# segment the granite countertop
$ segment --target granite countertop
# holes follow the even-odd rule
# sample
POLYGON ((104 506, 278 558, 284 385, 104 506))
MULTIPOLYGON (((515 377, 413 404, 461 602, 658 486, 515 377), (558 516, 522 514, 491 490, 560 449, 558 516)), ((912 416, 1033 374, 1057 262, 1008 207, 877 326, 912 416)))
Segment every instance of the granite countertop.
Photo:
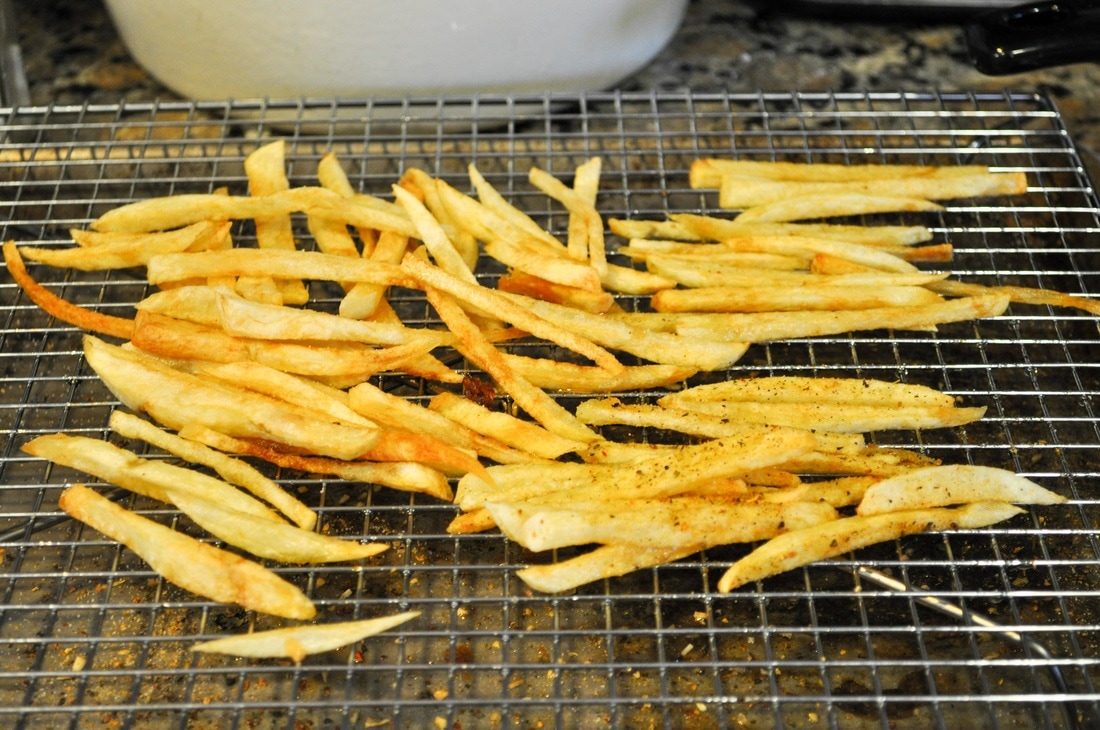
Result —
MULTIPOLYGON (((958 13, 884 11, 865 5, 858 12, 822 11, 823 4, 782 2, 762 3, 755 0, 692 0, 685 21, 669 45, 648 65, 621 83, 622 90, 771 91, 1025 91, 1045 90, 1057 104, 1072 135, 1091 163, 1097 159, 1100 137, 1100 64, 1078 64, 1012 76, 994 77, 979 74, 968 58, 964 34, 965 18, 958 13)), ((17 3, 17 20, 32 99, 35 104, 132 101, 178 98, 137 66, 121 43, 100 0, 27 0, 17 3)))

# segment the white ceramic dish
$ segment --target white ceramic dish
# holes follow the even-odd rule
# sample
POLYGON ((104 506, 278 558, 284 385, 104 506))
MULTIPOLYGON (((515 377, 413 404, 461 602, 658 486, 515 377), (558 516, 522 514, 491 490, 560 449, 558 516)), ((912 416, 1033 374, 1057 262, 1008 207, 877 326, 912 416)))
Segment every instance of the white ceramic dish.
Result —
POLYGON ((105 0, 122 39, 137 62, 169 88, 187 98, 205 100, 269 98, 389 96, 564 91, 575 92, 609 88, 650 60, 669 40, 681 23, 687 0, 105 0))

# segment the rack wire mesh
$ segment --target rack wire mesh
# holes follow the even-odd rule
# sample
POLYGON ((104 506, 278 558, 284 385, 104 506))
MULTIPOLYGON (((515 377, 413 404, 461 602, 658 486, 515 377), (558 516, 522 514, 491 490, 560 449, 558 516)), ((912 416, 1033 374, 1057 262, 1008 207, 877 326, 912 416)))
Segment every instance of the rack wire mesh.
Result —
MULTIPOLYGON (((312 596, 323 620, 421 610, 421 618, 379 637, 296 664, 200 656, 190 646, 204 637, 279 625, 275 620, 198 599, 160 580, 134 554, 63 518, 55 503, 61 488, 82 476, 22 454, 20 445, 36 435, 58 431, 110 438, 106 420, 117 403, 81 360, 80 333, 47 317, 6 276, 0 283, 0 530, 4 535, 0 604, 0 724, 17 727, 596 727, 610 723, 635 727, 1080 727, 1100 718, 1100 538, 1098 534, 1100 321, 1076 311, 1014 305, 1005 316, 922 332, 874 332, 755 345, 729 375, 800 373, 879 377, 927 384, 990 409, 981 423, 944 431, 874 434, 877 444, 914 448, 947 461, 1011 468, 1071 498, 992 528, 913 537, 778 576, 722 596, 715 580, 747 547, 723 548, 560 595, 533 594, 514 575, 521 566, 548 558, 527 553, 495 532, 455 537, 445 531, 457 508, 426 498, 300 473, 271 473, 316 507, 328 532, 391 543, 380 559, 359 566, 273 567, 312 596)), ((291 184, 309 184, 321 153, 336 151, 359 190, 385 195, 404 169, 416 166, 466 189, 469 162, 550 231, 564 231, 568 217, 525 180, 532 164, 565 178, 588 155, 604 158, 599 210, 607 217, 658 219, 673 211, 717 213, 715 195, 688 188, 686 167, 699 155, 829 162, 979 163, 1028 173, 1029 193, 1015 200, 954 201, 942 213, 918 218, 955 245, 954 275, 973 282, 1047 287, 1091 297, 1100 296, 1100 205, 1055 106, 1037 94, 811 94, 607 94, 414 100, 133 104, 0 110, 0 238, 64 246, 68 232, 118 204, 154 195, 246 188, 242 159, 262 138, 286 137, 291 184)), ((102 311, 126 315, 148 289, 140 274, 72 272, 32 266, 31 272, 56 293, 102 311)), ((179 529, 191 529, 174 511, 135 499, 129 506, 179 529)), ((417 400, 431 394, 422 384, 383 375, 380 384, 417 400)), ((317 285, 311 292, 319 306, 335 303, 337 295, 317 285)), ((408 300, 406 316, 431 318, 423 302, 408 300)))

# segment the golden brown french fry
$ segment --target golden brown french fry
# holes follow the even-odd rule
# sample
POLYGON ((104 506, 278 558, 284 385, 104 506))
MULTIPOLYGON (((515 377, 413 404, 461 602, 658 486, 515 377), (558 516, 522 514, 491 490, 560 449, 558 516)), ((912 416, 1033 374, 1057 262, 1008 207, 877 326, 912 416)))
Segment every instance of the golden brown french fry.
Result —
POLYGON ((131 549, 168 581, 200 596, 219 602, 237 604, 249 610, 292 619, 307 620, 316 616, 316 607, 301 590, 260 565, 244 558, 195 539, 129 511, 82 485, 74 485, 63 492, 59 500, 61 509, 77 520, 131 549))
POLYGON ((816 451, 793 458, 781 465, 783 468, 805 476, 813 475, 830 476, 869 476, 885 478, 904 473, 914 469, 940 464, 939 459, 908 450, 870 446, 859 453, 816 451))
POLYGON ((399 396, 387 393, 371 383, 364 383, 351 388, 348 392, 350 407, 360 414, 389 428, 408 430, 429 435, 459 448, 469 450, 499 463, 526 463, 532 460, 528 452, 515 449, 489 437, 483 435, 439 413, 399 396))
POLYGON ((520 241, 529 237, 541 242, 540 249, 548 253, 559 255, 566 253, 568 249, 559 241, 518 208, 507 201, 504 197, 481 173, 474 164, 469 164, 467 169, 470 180, 477 192, 478 200, 487 213, 482 219, 483 223, 496 233, 489 238, 503 238, 520 241))
POLYGON ((243 438, 258 438, 286 444, 314 453, 341 459, 354 459, 372 447, 378 441, 378 429, 334 423, 307 410, 255 393, 208 381, 174 369, 141 352, 111 345, 92 336, 84 336, 84 351, 87 362, 117 398, 134 411, 145 412, 156 421, 178 432, 187 424, 196 423, 243 438))
POLYGON ((75 305, 49 291, 32 277, 26 269, 15 242, 10 240, 3 243, 3 252, 6 266, 13 279, 32 301, 53 317, 66 323, 91 332, 121 339, 130 339, 134 329, 134 320, 105 314, 75 305))
POLYGON ((903 247, 930 241, 933 237, 932 231, 926 226, 918 225, 849 225, 833 223, 795 223, 791 222, 771 223, 752 223, 696 214, 681 213, 669 215, 670 220, 698 239, 716 241, 737 237, 790 235, 837 240, 871 246, 903 247))
POLYGON ((689 229, 681 223, 674 220, 667 220, 659 221, 609 218, 607 222, 610 231, 617 236, 627 239, 665 239, 677 241, 701 241, 702 237, 689 229))
POLYGON ((651 299, 651 306, 658 312, 785 312, 861 310, 894 307, 919 307, 942 302, 943 298, 928 289, 918 286, 880 286, 876 287, 820 286, 772 286, 764 282, 752 288, 737 286, 710 286, 686 289, 673 289, 657 292, 651 299))
POLYGON ((502 291, 531 297, 599 314, 609 311, 615 304, 614 296, 610 292, 563 285, 522 271, 514 270, 498 278, 497 287, 502 291))
POLYGON ((867 489, 857 508, 857 515, 871 515, 906 510, 923 509, 978 502, 999 502, 1046 505, 1064 503, 1065 498, 1013 472, 998 468, 970 465, 942 465, 915 470, 883 480, 867 489))
MULTIPOLYGON (((663 254, 653 254, 646 257, 646 264, 650 269, 676 281, 683 286, 699 288, 704 287, 808 287, 842 286, 856 288, 901 287, 924 287, 942 280, 949 275, 944 273, 895 273, 870 270, 859 273, 829 274, 811 273, 805 270, 746 267, 746 262, 734 261, 720 254, 711 256, 683 256, 663 254)), ((738 256, 775 256, 770 254, 756 254, 746 253, 738 256)))
POLYGON ((554 459, 584 447, 586 443, 563 438, 538 425, 501 411, 493 411, 468 399, 449 392, 442 392, 432 397, 428 407, 432 410, 483 435, 522 451, 527 451, 541 458, 554 459))
POLYGON ((962 297, 995 294, 1007 295, 1011 301, 1025 304, 1044 305, 1078 309, 1096 315, 1100 315, 1100 300, 1090 299, 1081 295, 1074 295, 1038 288, 1011 286, 989 286, 953 280, 945 280, 932 283, 928 285, 932 290, 944 295, 962 297))
POLYGON ((396 200, 403 207, 417 229, 417 237, 422 241, 438 267, 457 279, 476 286, 478 281, 440 223, 423 204, 414 195, 398 185, 393 185, 392 190, 396 200))
MULTIPOLYGON (((381 309, 387 288, 385 284, 358 282, 353 285, 341 301, 339 307, 339 313, 342 317, 359 320, 371 318, 381 309)), ((398 265, 408 251, 409 239, 406 235, 384 230, 378 237, 375 245, 368 258, 372 261, 385 265, 398 265)))
POLYGON ((585 253, 589 263, 602 278, 607 274, 607 267, 603 221, 596 208, 581 195, 544 170, 533 166, 529 171, 528 179, 534 186, 545 194, 563 204, 569 212, 571 218, 576 217, 580 220, 584 231, 585 253))
POLYGON ((981 502, 954 509, 943 508, 901 511, 869 516, 846 517, 800 530, 788 532, 771 539, 731 566, 718 582, 718 591, 725 593, 745 584, 871 545, 922 532, 980 528, 1003 521, 1023 512, 1012 504, 996 502, 981 502))
POLYGON ((449 502, 453 500, 453 492, 446 476, 437 470, 423 464, 411 462, 370 462, 306 456, 280 451, 262 442, 235 438, 198 424, 184 426, 179 432, 182 437, 194 440, 229 453, 253 456, 281 467, 317 474, 334 475, 349 481, 380 485, 407 492, 421 493, 449 502))
POLYGON ((439 193, 437 181, 427 173, 417 168, 406 168, 399 183, 409 189, 413 189, 446 232, 448 237, 470 270, 473 271, 477 268, 480 251, 477 239, 468 231, 459 226, 444 203, 439 193))
POLYGON ((301 662, 308 656, 338 649, 379 634, 415 618, 420 615, 420 611, 410 611, 377 618, 312 625, 303 625, 226 637, 197 643, 192 647, 193 651, 251 658, 287 658, 297 663, 301 662))
POLYGON ((549 254, 529 248, 512 239, 494 238, 485 243, 484 250, 487 255, 512 269, 544 278, 557 284, 596 292, 600 291, 601 282, 599 274, 596 270, 584 263, 553 253, 549 254))
POLYGON ((313 510, 249 464, 218 451, 168 432, 145 420, 120 410, 112 411, 109 421, 110 427, 121 436, 146 442, 191 463, 211 468, 226 482, 243 488, 258 498, 274 507, 302 529, 312 529, 316 523, 317 515, 313 510))
POLYGON ((882 329, 917 330, 928 330, 942 324, 999 316, 1007 309, 1010 298, 1002 294, 953 299, 940 303, 916 307, 896 307, 830 312, 803 312, 794 317, 789 313, 775 312, 732 314, 690 313, 680 315, 674 330, 685 338, 699 337, 737 342, 762 342, 882 329))

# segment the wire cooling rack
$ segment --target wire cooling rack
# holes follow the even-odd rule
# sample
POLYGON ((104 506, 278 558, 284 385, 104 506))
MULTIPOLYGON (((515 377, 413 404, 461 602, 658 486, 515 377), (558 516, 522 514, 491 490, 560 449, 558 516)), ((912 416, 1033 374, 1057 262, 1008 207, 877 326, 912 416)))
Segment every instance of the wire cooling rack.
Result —
MULTIPOLYGON (((357 645, 294 664, 197 655, 189 648, 199 639, 280 625, 278 621, 198 599, 160 580, 136 556, 61 516, 55 503, 62 486, 85 477, 23 455, 19 446, 34 436, 58 431, 110 438, 106 420, 117 403, 81 360, 80 333, 45 316, 4 275, 0 282, 0 530, 4 537, 0 593, 0 725, 19 727, 447 727, 857 727, 1087 728, 1098 716, 1100 669, 1100 425, 1100 321, 1079 311, 1015 305, 1001 318, 944 326, 936 333, 876 332, 754 345, 730 375, 786 373, 877 377, 931 385, 989 409, 983 422, 947 431, 872 434, 876 443, 917 449, 950 462, 1011 468, 1070 498, 1068 504, 1037 509, 994 528, 912 537, 775 577, 721 596, 716 580, 747 547, 726 547, 557 596, 532 593, 514 575, 520 567, 547 557, 528 554, 496 533, 455 537, 445 532, 457 509, 434 500, 301 473, 270 472, 319 511, 321 526, 335 534, 388 542, 393 549, 360 566, 274 567, 312 596, 322 621, 421 610, 421 618, 357 645)), ((1100 206, 1055 107, 1036 94, 596 95, 349 102, 123 105, 0 109, 0 237, 51 246, 113 206, 154 195, 247 188, 241 160, 264 138, 285 137, 292 184, 311 184, 320 155, 335 150, 359 189, 386 196, 403 170, 414 165, 467 190, 466 166, 471 162, 508 197, 553 232, 566 229, 565 213, 526 183, 532 164, 568 179, 574 166, 593 154, 604 158, 600 209, 606 217, 657 219, 672 211, 715 213, 716 195, 688 188, 687 167, 699 155, 820 162, 978 163, 1028 173, 1030 192, 1014 200, 955 201, 936 216, 882 216, 886 222, 924 222, 957 250, 950 270, 966 281, 1043 287, 1100 297, 1100 206)), ((140 273, 84 274, 32 265, 30 272, 55 292, 84 305, 123 316, 149 290, 140 273)), ((132 499, 129 507, 186 531, 190 526, 163 505, 132 499)), ((383 376, 378 383, 413 399, 431 394, 423 384, 383 376)), ((430 316, 422 301, 402 302, 407 317, 430 316)), ((319 287, 312 292, 319 306, 335 303, 336 294, 319 287)))

